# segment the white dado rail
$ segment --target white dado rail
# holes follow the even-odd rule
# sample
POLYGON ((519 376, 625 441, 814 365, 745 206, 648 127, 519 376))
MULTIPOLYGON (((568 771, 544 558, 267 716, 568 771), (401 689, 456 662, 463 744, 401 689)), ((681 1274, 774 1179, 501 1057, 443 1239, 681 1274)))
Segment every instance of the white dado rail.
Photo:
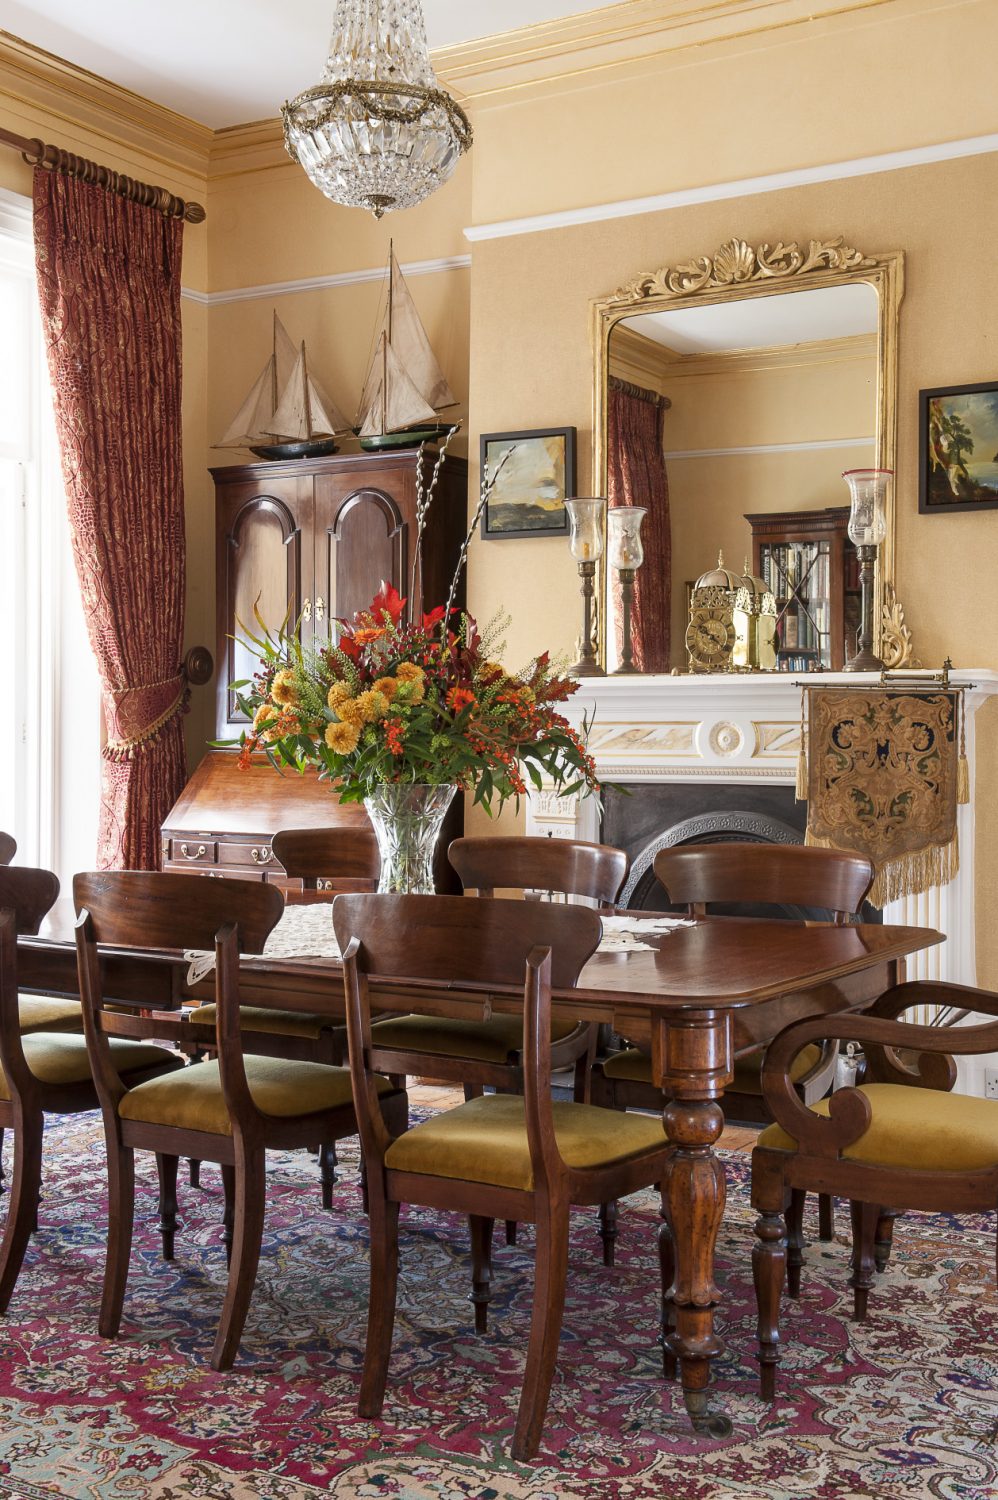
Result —
MULTIPOLYGON (((577 728, 584 715, 592 721, 588 742, 602 780, 625 784, 658 783, 794 784, 800 743, 801 677, 777 673, 663 676, 643 675, 585 679, 566 710, 577 728)), ((998 691, 998 672, 962 670, 951 674, 952 686, 971 685, 965 695, 966 741, 973 801, 958 810, 960 865, 958 876, 946 886, 889 905, 883 914, 888 922, 935 927, 947 934, 947 942, 910 961, 909 976, 942 979, 973 985, 976 981, 974 918, 974 858, 975 716, 984 699, 998 691)), ((528 833, 598 840, 600 809, 595 799, 565 798, 546 792, 529 797, 528 833)), ((823 686, 875 686, 879 681, 877 674, 824 673, 813 680, 823 686)))

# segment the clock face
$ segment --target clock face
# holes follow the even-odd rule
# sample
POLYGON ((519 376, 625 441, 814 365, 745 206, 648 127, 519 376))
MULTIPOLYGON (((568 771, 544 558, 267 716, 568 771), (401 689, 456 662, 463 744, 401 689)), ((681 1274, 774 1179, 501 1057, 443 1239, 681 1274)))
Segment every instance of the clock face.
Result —
POLYGON ((723 670, 730 665, 731 653, 735 638, 735 632, 729 611, 716 606, 711 608, 703 607, 694 608, 686 634, 686 643, 691 669, 700 671, 723 670))

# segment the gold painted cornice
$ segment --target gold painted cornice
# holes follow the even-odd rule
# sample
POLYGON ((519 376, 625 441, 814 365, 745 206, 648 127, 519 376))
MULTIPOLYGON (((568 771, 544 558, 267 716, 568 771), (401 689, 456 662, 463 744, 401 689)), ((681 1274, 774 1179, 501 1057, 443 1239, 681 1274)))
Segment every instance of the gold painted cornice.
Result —
POLYGON ((212 129, 95 75, 6 32, 0 30, 0 92, 6 99, 46 113, 54 122, 63 122, 74 135, 59 143, 73 150, 81 127, 97 139, 110 142, 117 148, 130 148, 145 159, 204 182, 207 172, 208 154, 215 133, 212 129))
POLYGON ((803 341, 796 344, 683 355, 624 324, 615 328, 610 353, 610 374, 623 374, 617 366, 626 362, 632 370, 641 370, 658 380, 761 372, 777 369, 838 365, 863 360, 875 361, 877 354, 877 333, 858 334, 823 340, 803 341))

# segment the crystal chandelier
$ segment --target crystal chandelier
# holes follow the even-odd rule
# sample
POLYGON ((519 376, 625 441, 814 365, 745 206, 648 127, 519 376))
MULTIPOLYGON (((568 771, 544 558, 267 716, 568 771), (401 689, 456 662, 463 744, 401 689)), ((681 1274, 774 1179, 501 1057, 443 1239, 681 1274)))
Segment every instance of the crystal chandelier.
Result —
POLYGON ((379 219, 385 212, 410 207, 425 199, 449 178, 461 154, 472 144, 472 129, 466 114, 448 94, 439 88, 430 63, 420 0, 336 0, 329 54, 321 82, 282 106, 286 150, 326 196, 342 205, 369 208, 379 219))

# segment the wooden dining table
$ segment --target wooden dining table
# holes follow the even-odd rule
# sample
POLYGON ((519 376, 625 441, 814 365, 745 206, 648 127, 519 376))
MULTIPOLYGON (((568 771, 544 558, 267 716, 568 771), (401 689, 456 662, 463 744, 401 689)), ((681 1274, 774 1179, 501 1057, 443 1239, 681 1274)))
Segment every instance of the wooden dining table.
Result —
MULTIPOLYGON (((665 1195, 674 1246, 675 1277, 664 1335, 678 1362, 686 1407, 695 1428, 718 1437, 731 1431, 730 1419, 706 1403, 710 1364, 722 1347, 713 1327, 720 1295, 714 1278, 715 1245, 725 1206, 725 1170, 714 1149, 725 1120, 719 1104, 736 1060, 802 1017, 862 1009, 903 977, 905 957, 945 940, 933 929, 873 924, 846 925, 752 918, 710 917, 661 933, 637 934, 641 947, 597 952, 586 965, 575 987, 552 994, 554 1017, 604 1022, 650 1051, 654 1078, 664 1091, 663 1126, 676 1149, 665 1195)), ((257 957, 241 961, 242 1002, 343 1019, 342 967, 334 957, 257 957)), ((106 998, 158 1012, 214 997, 211 977, 192 982, 184 954, 106 950, 102 956, 106 998)), ((371 981, 371 1000, 375 1007, 473 1019, 522 1009, 522 990, 500 991, 457 976, 451 985, 371 981)), ((77 994, 70 912, 57 908, 39 937, 19 939, 19 988, 50 993, 77 994)))

